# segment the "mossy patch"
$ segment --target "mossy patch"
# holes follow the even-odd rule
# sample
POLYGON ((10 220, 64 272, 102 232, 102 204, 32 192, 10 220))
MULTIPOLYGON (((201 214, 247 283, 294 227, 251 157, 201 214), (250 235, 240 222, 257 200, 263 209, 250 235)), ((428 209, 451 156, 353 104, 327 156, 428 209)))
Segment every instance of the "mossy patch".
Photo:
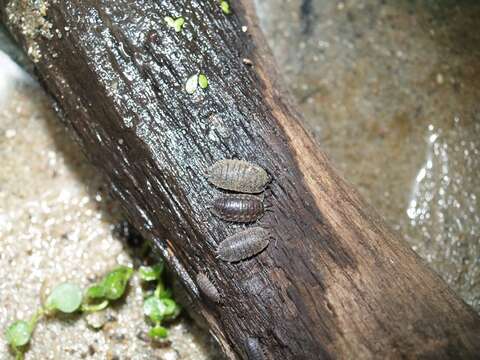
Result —
POLYGON ((38 62, 42 56, 39 45, 37 41, 38 37, 42 37, 50 39, 54 36, 52 30, 53 24, 47 20, 47 12, 49 5, 49 1, 45 0, 10 0, 6 7, 7 20, 9 25, 18 29, 20 33, 25 38, 26 50, 29 56, 34 62, 38 62))

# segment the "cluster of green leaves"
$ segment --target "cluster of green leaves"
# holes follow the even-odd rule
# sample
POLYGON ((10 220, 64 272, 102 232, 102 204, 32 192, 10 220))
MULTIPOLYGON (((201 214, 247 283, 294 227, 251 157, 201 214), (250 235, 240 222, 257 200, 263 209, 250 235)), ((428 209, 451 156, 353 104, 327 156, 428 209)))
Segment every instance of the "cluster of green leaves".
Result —
POLYGON ((180 313, 180 307, 172 298, 172 294, 170 289, 166 288, 163 278, 164 267, 164 263, 159 263, 153 266, 147 266, 139 268, 139 277, 145 282, 149 289, 145 295, 143 307, 144 314, 152 325, 152 326, 148 333, 149 337, 153 339, 162 339, 168 337, 168 331, 162 324, 167 321, 175 319, 180 313))
POLYGON ((123 296, 129 281, 133 273, 132 269, 124 266, 120 266, 107 274, 99 283, 88 288, 84 295, 81 288, 77 285, 69 282, 62 283, 54 288, 44 303, 28 321, 22 320, 17 320, 8 326, 5 332, 5 336, 8 343, 14 352, 17 360, 23 359, 26 346, 30 341, 35 328, 38 322, 46 316, 54 316, 59 313, 69 314, 79 311, 89 312, 102 310, 108 305, 110 301, 119 299, 123 296))
MULTIPOLYGON (((59 313, 68 314, 77 312, 91 313, 105 309, 111 302, 119 299, 124 295, 133 273, 131 268, 124 266, 119 266, 105 275, 98 283, 92 285, 83 293, 81 288, 77 285, 69 282, 62 283, 54 288, 44 303, 29 320, 17 320, 8 326, 5 332, 5 337, 15 354, 17 360, 21 360, 38 322, 46 316, 54 316, 59 313)), ((180 314, 180 306, 173 300, 171 290, 166 288, 163 276, 165 263, 161 262, 153 266, 142 266, 137 273, 148 289, 146 293, 143 306, 144 314, 153 325, 148 334, 153 339, 162 339, 168 336, 168 330, 161 324, 174 319, 180 314)))
POLYGON ((169 16, 168 16, 164 18, 164 19, 168 26, 174 28, 176 32, 181 32, 185 23, 185 19, 182 17, 177 18, 175 19, 169 16))
POLYGON ((199 85, 202 89, 206 89, 209 85, 208 79, 205 74, 201 73, 199 74, 195 74, 189 77, 186 83, 185 88, 188 94, 192 94, 195 93, 199 85))
MULTIPOLYGON (((193 75, 188 78, 185 84, 185 89, 188 94, 192 94, 196 92, 199 85, 201 89, 205 89, 209 86, 209 82, 207 77, 204 73, 197 74, 199 73, 193 75)), ((167 25, 172 28, 177 32, 181 32, 185 24, 185 19, 182 17, 174 18, 170 16, 166 16, 164 19, 167 25)), ((224 1, 220 1, 220 7, 225 14, 231 14, 229 3, 223 0, 224 1)))

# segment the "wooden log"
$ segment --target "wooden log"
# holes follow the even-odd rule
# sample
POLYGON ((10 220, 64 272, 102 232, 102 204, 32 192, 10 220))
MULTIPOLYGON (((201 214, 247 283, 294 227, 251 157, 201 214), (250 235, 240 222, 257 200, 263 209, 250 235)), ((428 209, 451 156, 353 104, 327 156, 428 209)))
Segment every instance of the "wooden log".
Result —
POLYGON ((0 0, 2 19, 35 62, 37 75, 54 100, 59 114, 73 130, 89 158, 105 175, 132 222, 150 239, 181 280, 229 359, 246 358, 259 348, 268 359, 475 358, 480 357, 480 323, 478 315, 452 292, 383 222, 335 172, 325 156, 302 126, 302 119, 282 88, 268 49, 256 22, 253 6, 248 0, 235 2, 231 14, 223 14, 217 0, 82 0, 54 1, 0 0), (209 184, 205 176, 207 168, 216 161, 227 158, 245 159, 266 169, 273 179, 264 195, 270 211, 255 225, 268 229, 274 238, 266 250, 249 260, 231 264, 216 258, 216 248, 222 240, 248 226, 228 223, 212 215, 208 208, 220 191, 209 184), (220 301, 213 301, 199 291, 197 280, 198 273, 204 273, 219 292, 220 301), (205 73, 211 85, 190 95, 184 89, 190 75, 205 73), (163 21, 165 16, 183 16, 186 21, 182 31, 177 32, 163 21))

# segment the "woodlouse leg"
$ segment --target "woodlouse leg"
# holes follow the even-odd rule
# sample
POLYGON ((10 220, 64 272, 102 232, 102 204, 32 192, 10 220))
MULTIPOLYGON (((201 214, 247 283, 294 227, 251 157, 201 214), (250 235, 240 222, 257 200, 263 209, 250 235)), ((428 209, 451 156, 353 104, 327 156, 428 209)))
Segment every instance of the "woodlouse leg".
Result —
POLYGON ((273 207, 273 205, 271 204, 264 204, 264 211, 267 212, 274 212, 273 207))

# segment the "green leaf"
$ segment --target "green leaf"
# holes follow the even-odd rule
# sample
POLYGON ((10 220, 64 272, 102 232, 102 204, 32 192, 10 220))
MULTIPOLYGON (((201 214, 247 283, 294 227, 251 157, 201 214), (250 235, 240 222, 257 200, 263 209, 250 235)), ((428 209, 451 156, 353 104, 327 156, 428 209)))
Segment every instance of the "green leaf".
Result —
POLYGON ((154 339, 162 339, 167 337, 168 335, 168 331, 165 327, 158 325, 153 328, 150 329, 148 333, 148 336, 154 339))
POLYGON ((125 266, 121 266, 107 274, 106 276, 100 284, 104 290, 104 297, 109 300, 116 300, 120 298, 124 293, 130 279, 134 271, 130 268, 125 266))
POLYGON ((91 286, 87 289, 85 297, 88 299, 100 299, 105 297, 105 288, 100 284, 96 284, 91 286))
POLYGON ((164 17, 164 19, 166 22, 168 26, 173 27, 175 26, 175 21, 172 17, 168 16, 166 17, 164 17))
POLYGON ((152 322, 157 323, 161 322, 165 315, 167 308, 161 299, 151 296, 145 300, 143 306, 144 314, 149 317, 152 322))
POLYGON ((91 286, 87 290, 85 296, 85 300, 82 306, 82 311, 89 312, 96 312, 105 309, 108 305, 110 300, 118 300, 124 293, 130 279, 133 273, 132 269, 125 266, 120 266, 107 274, 101 282, 91 286), (92 300, 96 300, 92 304, 92 300), (101 300, 104 301, 97 302, 101 300))
POLYGON ((182 17, 175 19, 169 16, 168 16, 164 18, 164 19, 168 26, 175 29, 176 32, 180 32, 182 29, 185 23, 185 19, 182 17))
POLYGON ((201 88, 204 89, 208 87, 209 83, 207 78, 205 74, 200 74, 198 78, 198 82, 201 88))
POLYGON ((221 9, 224 14, 230 14, 231 12, 229 3, 226 1, 221 1, 220 5, 221 9))
POLYGON ((196 90, 198 85, 198 75, 196 74, 188 78, 187 83, 186 81, 185 89, 188 94, 192 94, 195 93, 196 90))
POLYGON ((185 23, 185 21, 183 17, 178 17, 174 22, 174 27, 176 32, 180 32, 182 29, 185 23))
POLYGON ((167 320, 172 320, 176 318, 180 313, 181 311, 181 307, 172 299, 162 299, 164 302, 164 304, 167 308, 166 312, 167 312, 166 316, 165 317, 169 319, 167 320))
POLYGON ((164 266, 163 262, 162 262, 152 266, 144 266, 140 267, 139 271, 139 275, 142 280, 145 281, 154 281, 160 279, 162 273, 164 268, 164 266))
POLYGON ((53 289, 53 290, 49 297, 47 298, 45 306, 46 306, 47 310, 58 310, 64 313, 71 313, 79 309, 82 301, 82 292, 80 288, 76 285, 71 283, 62 283, 53 289))
POLYGON ((164 299, 160 299, 163 303, 165 307, 165 317, 167 317, 171 319, 174 318, 179 315, 180 311, 180 308, 174 300, 167 298, 162 298, 164 299))
POLYGON ((33 329, 33 327, 28 322, 21 320, 17 320, 10 325, 6 330, 5 335, 8 344, 15 348, 26 345, 30 341, 33 329))

